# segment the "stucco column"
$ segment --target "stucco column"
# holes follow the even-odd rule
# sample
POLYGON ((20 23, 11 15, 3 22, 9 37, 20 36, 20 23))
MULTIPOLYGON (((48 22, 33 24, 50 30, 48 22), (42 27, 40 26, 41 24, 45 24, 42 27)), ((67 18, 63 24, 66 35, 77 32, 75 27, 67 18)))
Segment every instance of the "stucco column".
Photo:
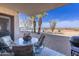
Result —
POLYGON ((18 13, 14 18, 14 38, 15 40, 19 38, 21 33, 20 34, 19 24, 19 20, 18 13))

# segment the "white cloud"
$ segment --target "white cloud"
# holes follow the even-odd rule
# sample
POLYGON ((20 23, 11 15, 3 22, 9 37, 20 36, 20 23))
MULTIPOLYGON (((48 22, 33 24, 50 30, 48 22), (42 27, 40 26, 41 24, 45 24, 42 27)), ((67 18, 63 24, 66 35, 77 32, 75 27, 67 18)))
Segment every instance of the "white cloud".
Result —
MULTIPOLYGON (((64 28, 79 28, 79 20, 66 20, 64 21, 57 21, 56 27, 58 27, 61 28, 59 27, 64 28)), ((50 28, 50 26, 49 22, 43 22, 42 24, 42 28, 50 28)), ((37 26, 38 28, 38 24, 37 22, 37 26)))
MULTIPOLYGON (((43 22, 42 24, 42 28, 49 28, 50 26, 49 22, 43 22)), ((38 28, 38 21, 36 27, 38 28)))
POLYGON ((57 27, 61 27, 64 28, 62 27, 66 28, 64 27, 69 28, 79 28, 79 20, 74 20, 68 21, 70 20, 64 20, 66 21, 61 21, 57 22, 57 27))
POLYGON ((50 26, 49 22, 43 22, 42 24, 42 28, 49 28, 50 26))

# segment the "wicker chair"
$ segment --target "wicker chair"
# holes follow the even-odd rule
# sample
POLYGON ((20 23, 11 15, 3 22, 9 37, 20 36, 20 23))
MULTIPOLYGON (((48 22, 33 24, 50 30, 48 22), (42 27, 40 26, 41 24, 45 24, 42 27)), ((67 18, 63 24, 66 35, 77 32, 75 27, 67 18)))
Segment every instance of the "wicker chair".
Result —
POLYGON ((0 37, 0 55, 3 56, 13 56, 14 54, 12 50, 12 46, 11 45, 13 41, 11 40, 10 36, 2 36, 4 37, 0 37))

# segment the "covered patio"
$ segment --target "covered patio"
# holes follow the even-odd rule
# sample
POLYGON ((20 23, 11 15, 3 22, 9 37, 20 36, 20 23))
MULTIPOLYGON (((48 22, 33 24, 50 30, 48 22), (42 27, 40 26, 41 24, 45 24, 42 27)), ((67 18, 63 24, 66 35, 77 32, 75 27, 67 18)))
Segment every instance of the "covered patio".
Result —
MULTIPOLYGON (((1 23, 3 21, 4 24, 6 23, 6 26, 5 25, 3 25, 3 28, 2 28, 3 31, 6 31, 4 29, 8 29, 8 31, 11 33, 11 37, 13 39, 13 41, 15 41, 18 40, 19 38, 23 38, 23 37, 25 33, 27 33, 30 32, 32 37, 34 37, 38 39, 40 38, 41 34, 44 34, 45 36, 44 42, 43 42, 44 46, 41 52, 35 56, 65 56, 66 55, 66 56, 70 56, 71 55, 71 46, 70 46, 70 41, 69 40, 71 39, 70 37, 66 37, 66 36, 52 35, 52 34, 48 34, 40 31, 40 27, 38 31, 38 33, 36 31, 34 31, 34 23, 33 23, 36 16, 39 16, 39 19, 41 19, 42 20, 42 16, 47 15, 47 13, 46 13, 48 10, 51 10, 51 9, 53 10, 57 8, 59 8, 69 4, 65 4, 65 3, 51 3, 49 4, 49 3, 45 3, 44 5, 43 3, 39 3, 38 5, 36 2, 34 5, 33 3, 2 3, 2 4, 0 4, 0 20, 1 20, 1 23), (26 21, 26 22, 24 20, 21 19, 20 21, 19 17, 21 17, 21 15, 19 16, 20 13, 23 13, 23 14, 25 16, 25 15, 28 16, 28 18, 26 16, 25 19, 31 20, 30 21, 26 21), (8 19, 8 22, 7 23, 4 21, 3 20, 5 20, 8 19), (27 25, 25 25, 27 23, 27 25), (25 26, 27 26, 26 28, 25 26), (2 20, 2 19, 4 19, 2 20), (8 25, 7 24, 8 23, 8 25), (25 23, 25 24, 24 23, 25 23), (29 26, 28 26, 29 25, 29 26), (29 29, 28 29, 29 28, 29 29), (31 31, 30 31, 31 30, 31 31), (40 32, 40 33, 39 33, 40 32), (38 34, 39 33, 39 34, 38 34)), ((6 55, 3 53, 3 55, 6 55)), ((2 26, 1 24, 0 25, 2 26)), ((36 30, 36 29, 35 29, 36 30)), ((4 34, 3 34, 4 35, 4 34)), ((7 55, 8 55, 8 54, 7 55)))

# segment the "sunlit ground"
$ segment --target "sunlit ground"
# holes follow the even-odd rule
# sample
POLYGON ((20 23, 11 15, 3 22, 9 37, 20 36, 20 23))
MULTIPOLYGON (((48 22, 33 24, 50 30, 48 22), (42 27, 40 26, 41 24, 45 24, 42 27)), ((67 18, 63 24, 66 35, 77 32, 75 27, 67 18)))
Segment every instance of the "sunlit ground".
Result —
POLYGON ((57 35, 66 36, 78 36, 79 34, 79 30, 73 30, 75 29, 71 30, 65 30, 67 29, 61 30, 59 33, 57 28, 56 30, 55 28, 54 32, 50 32, 52 31, 50 29, 46 29, 45 32, 48 33, 57 35))

